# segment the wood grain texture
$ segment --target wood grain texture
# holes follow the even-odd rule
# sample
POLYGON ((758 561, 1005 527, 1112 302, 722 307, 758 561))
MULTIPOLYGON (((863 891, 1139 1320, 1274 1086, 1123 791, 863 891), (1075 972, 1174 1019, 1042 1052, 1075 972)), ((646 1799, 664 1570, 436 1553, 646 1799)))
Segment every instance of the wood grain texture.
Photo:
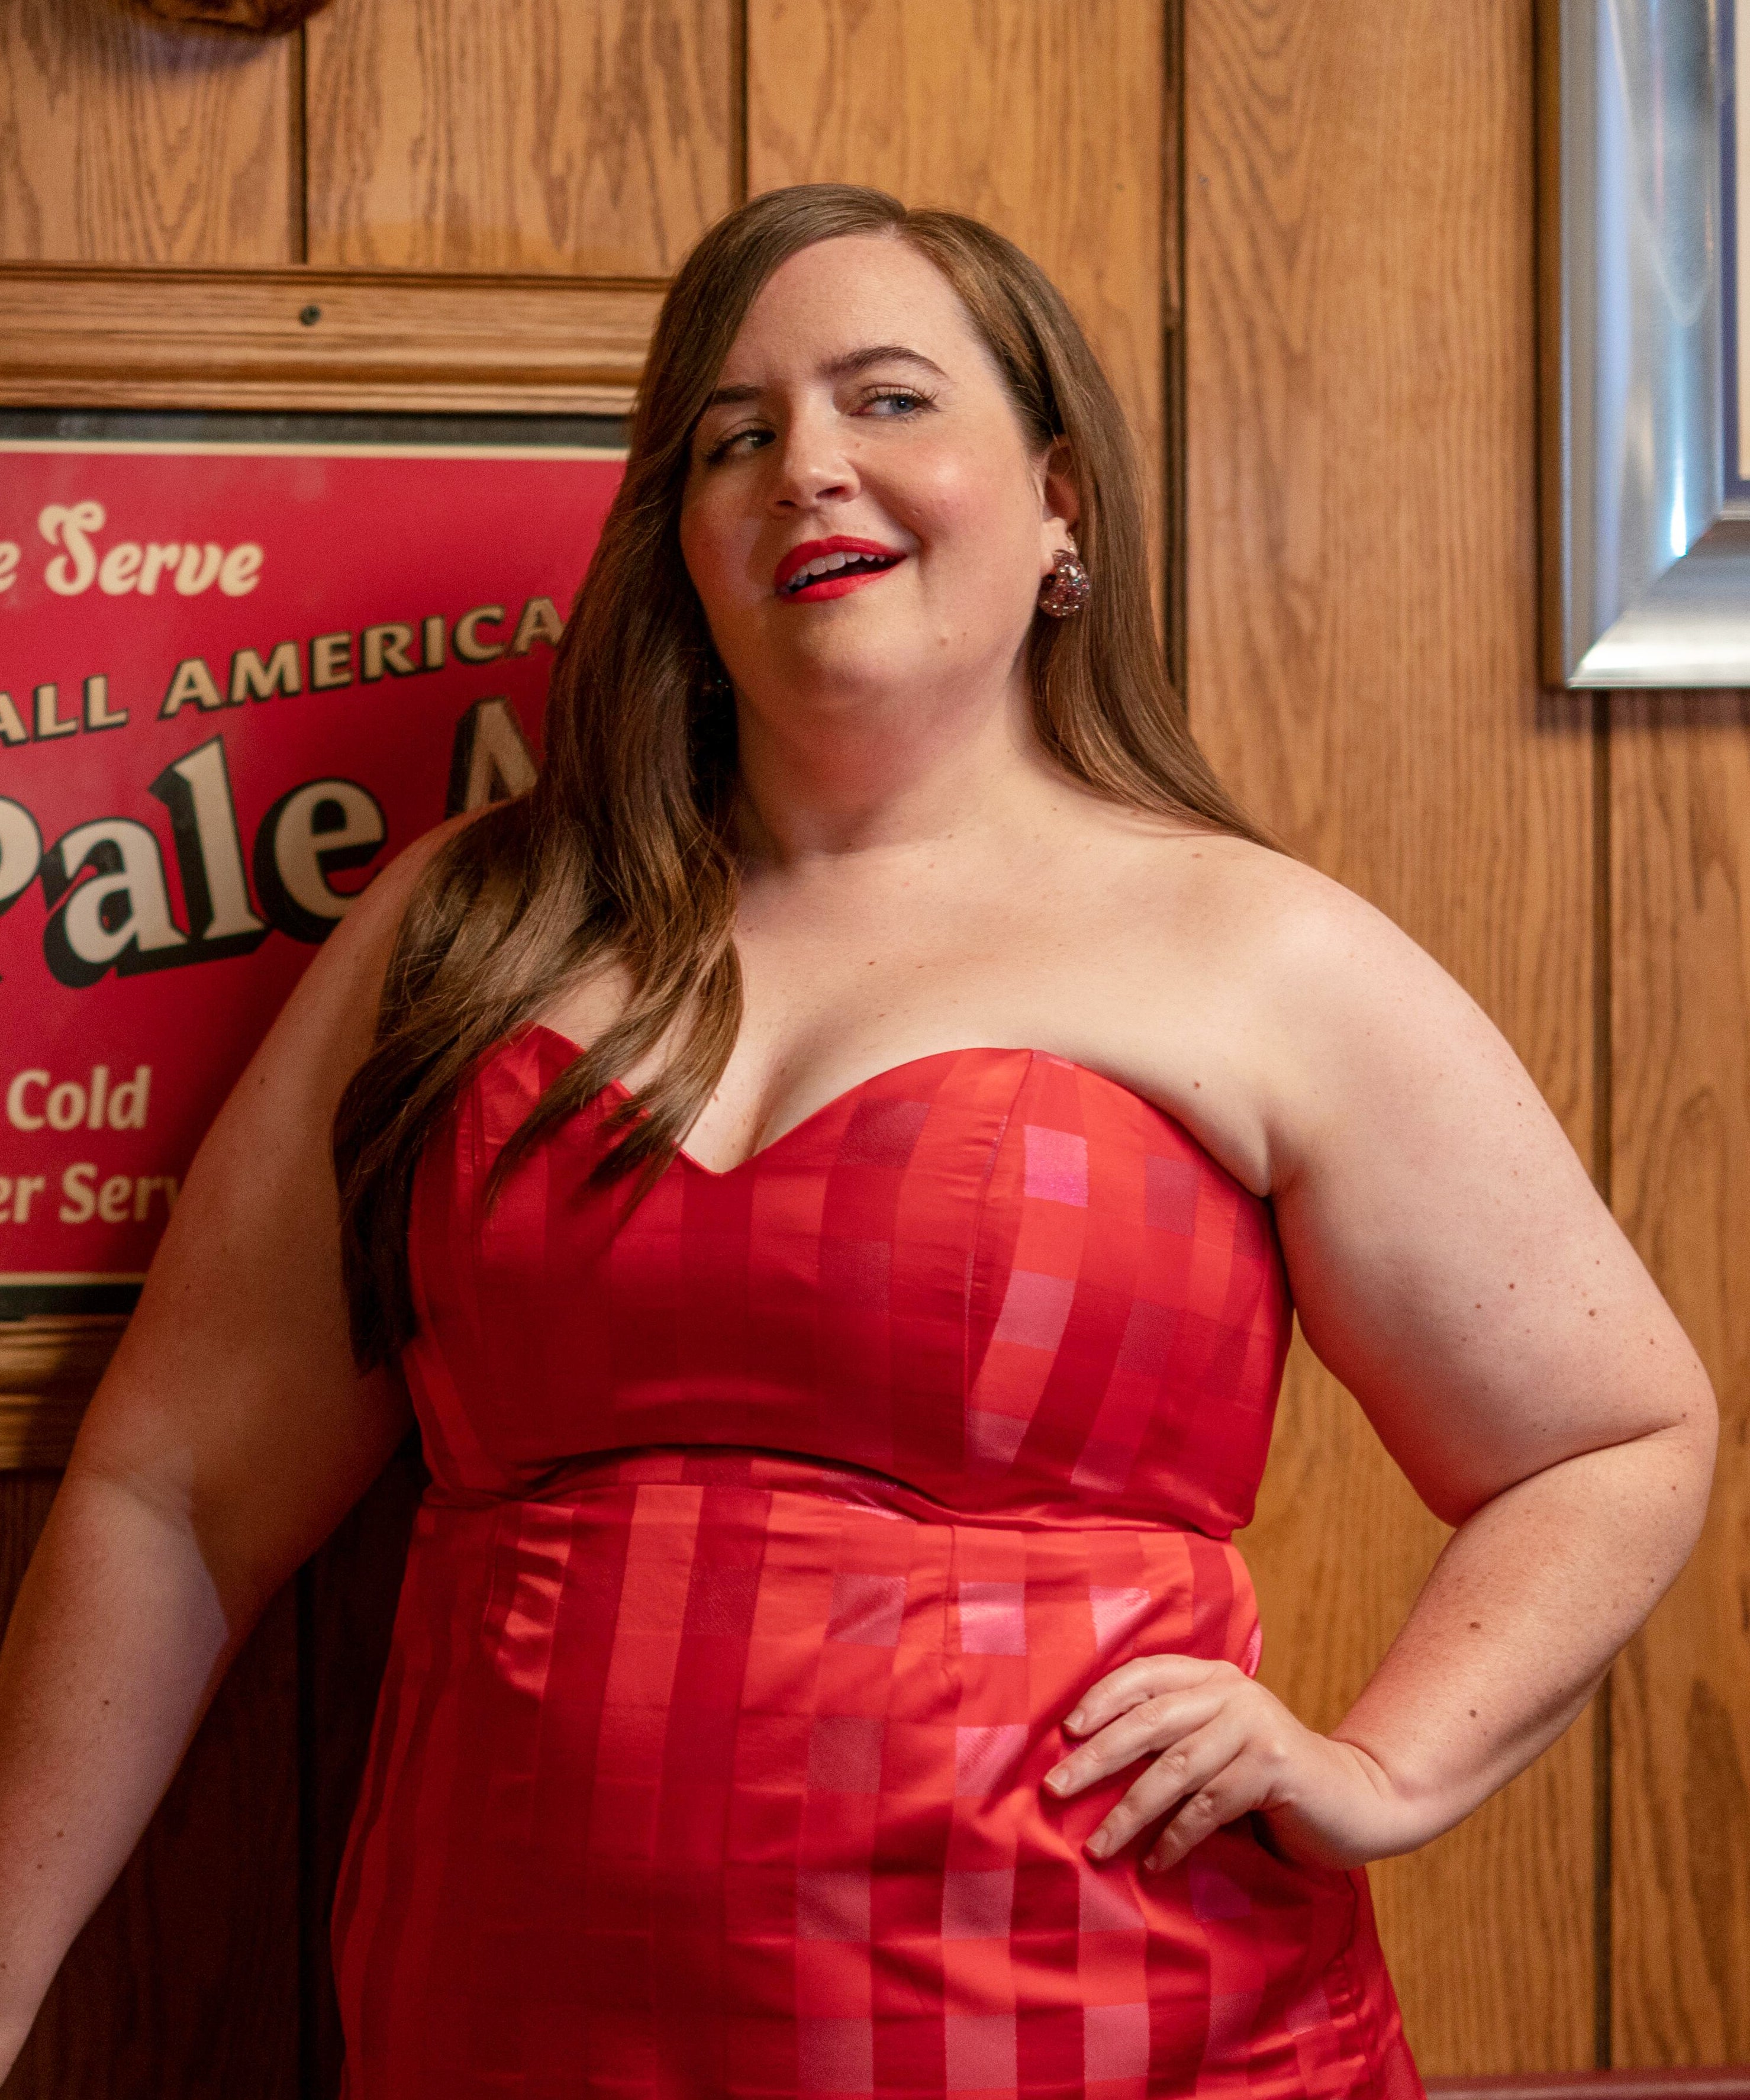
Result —
POLYGON ((889 189, 910 205, 946 206, 972 214, 1010 236, 1039 262, 1069 299, 1106 365, 1141 444, 1151 497, 1158 504, 1162 465, 1163 9, 1158 0, 748 0, 747 19, 748 189, 751 194, 798 182, 848 180, 889 189))
POLYGON ((1563 690, 1567 677, 1565 638, 1566 572, 1563 506, 1557 496, 1565 474, 1563 395, 1564 345, 1561 226, 1561 68, 1562 9, 1558 0, 1533 0, 1536 112, 1540 470, 1541 488, 1548 495, 1540 505, 1539 615, 1541 675, 1548 689, 1563 690))
POLYGON ((551 413, 625 413, 641 372, 661 294, 659 286, 313 271, 104 272, 0 267, 0 402, 17 405, 456 412, 506 410, 551 413))
POLYGON ((308 260, 319 264, 617 276, 669 274, 700 232, 733 201, 731 0, 346 0, 308 24, 308 260))
POLYGON ((21 1469, 57 1469, 65 1463, 86 1403, 119 1341, 125 1321, 117 1317, 38 1317, 0 1323, 0 1472, 21 1469))
POLYGON ((1162 537, 1164 577, 1161 602, 1168 667, 1176 690, 1184 694, 1186 673, 1186 567, 1184 559, 1185 419, 1183 236, 1184 178, 1184 0, 1174 0, 1165 10, 1165 86, 1162 115, 1162 294, 1163 379, 1163 488, 1162 537))
MULTIPOLYGON (((1536 651, 1531 0, 1453 9, 1439 0, 1187 0, 1184 28, 1188 691, 1198 735, 1240 796, 1300 853, 1385 909, 1457 975, 1502 1026, 1583 1150, 1592 1139, 1591 759, 1583 717, 1540 719, 1536 651)), ((1591 1752, 1584 1724, 1486 1811, 1426 1852, 1375 1873, 1380 1919, 1414 2046, 1430 2074, 1570 2069, 1591 2061, 1594 1986, 1591 1752)), ((1264 1602, 1266 1679, 1311 1720, 1329 1723, 1355 1693, 1405 1611, 1441 1540, 1341 1389, 1298 1349, 1258 1521, 1244 1541, 1264 1602)))
POLYGON ((267 43, 155 24, 113 0, 0 0, 0 261, 269 265, 294 260, 290 51, 284 39, 267 43))
MULTIPOLYGON (((297 2090, 295 1648, 290 1595, 271 1606, 233 1666, 165 1800, 119 1882, 74 1944, 12 2074, 0 2089, 4 2100, 111 2100, 111 2096, 176 2096, 179 2100, 293 2100, 297 2090)), ((54 1475, 19 1473, 0 1478, 0 1619, 8 1612, 57 1485, 54 1475)))
POLYGON ((65 1466, 86 1405, 84 1397, 34 1393, 23 1394, 0 1393, 0 1473, 24 1470, 55 1470, 65 1466))
POLYGON ((1703 1356, 1722 1402, 1723 1432, 1713 1504, 1701 1546, 1677 1585, 1617 1668, 1614 1719, 1615 2042, 1619 2062, 1689 2065, 1750 2058, 1750 1297, 1744 1251, 1750 1243, 1750 695, 1613 697, 1611 743, 1613 1186, 1616 1212, 1703 1356))

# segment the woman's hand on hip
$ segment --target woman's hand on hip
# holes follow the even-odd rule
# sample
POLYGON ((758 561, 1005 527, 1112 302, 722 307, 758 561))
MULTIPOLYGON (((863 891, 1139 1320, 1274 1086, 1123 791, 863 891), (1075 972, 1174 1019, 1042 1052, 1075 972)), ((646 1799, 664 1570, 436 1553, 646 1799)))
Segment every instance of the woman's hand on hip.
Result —
POLYGON ((1047 1791, 1063 1800, 1146 1758, 1144 1767, 1087 1842, 1091 1856, 1108 1860, 1153 1826, 1158 1826, 1143 1864, 1154 1872, 1171 1868, 1216 1829, 1250 1812, 1262 1815, 1282 1852, 1303 1863, 1346 1868, 1405 1849, 1420 1841, 1411 1811, 1396 1796, 1386 1774, 1364 1749, 1306 1728, 1276 1697, 1231 1663, 1164 1653, 1126 1662, 1090 1688, 1062 1724, 1067 1736, 1081 1739, 1046 1777, 1047 1791))

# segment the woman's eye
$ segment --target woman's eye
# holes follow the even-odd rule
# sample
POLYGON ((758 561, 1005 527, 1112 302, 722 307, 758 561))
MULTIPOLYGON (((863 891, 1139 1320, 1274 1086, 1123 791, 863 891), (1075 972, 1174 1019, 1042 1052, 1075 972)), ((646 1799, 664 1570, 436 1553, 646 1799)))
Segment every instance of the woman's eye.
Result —
POLYGON ((710 443, 704 455, 707 464, 714 464, 736 453, 757 449, 761 443, 769 442, 771 433, 764 426, 755 426, 732 431, 710 443))
MULTIPOLYGON (((880 386, 864 395, 856 406, 858 414, 874 414, 885 419, 906 417, 934 405, 931 397, 916 390, 901 386, 880 386)), ((732 430, 707 442, 702 454, 706 465, 712 465, 762 449, 774 441, 774 433, 769 426, 752 425, 732 430)))

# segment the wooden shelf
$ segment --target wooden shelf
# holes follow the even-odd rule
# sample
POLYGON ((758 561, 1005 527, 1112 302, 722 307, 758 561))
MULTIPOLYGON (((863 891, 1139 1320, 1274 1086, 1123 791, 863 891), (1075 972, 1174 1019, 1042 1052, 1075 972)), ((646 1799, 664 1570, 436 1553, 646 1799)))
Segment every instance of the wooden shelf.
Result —
POLYGON ((0 265, 0 402, 10 406, 449 412, 627 413, 664 289, 660 281, 482 277, 297 268, 271 270, 143 270, 0 265))

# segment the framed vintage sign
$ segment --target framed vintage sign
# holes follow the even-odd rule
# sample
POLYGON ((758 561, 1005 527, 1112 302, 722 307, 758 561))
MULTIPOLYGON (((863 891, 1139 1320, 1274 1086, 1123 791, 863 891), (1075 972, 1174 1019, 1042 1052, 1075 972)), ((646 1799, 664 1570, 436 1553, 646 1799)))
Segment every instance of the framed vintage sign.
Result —
POLYGON ((445 814, 522 788, 533 778, 552 651, 620 474, 624 426, 618 418, 60 412, 0 410, 0 1326, 46 1314, 121 1314, 130 1308, 204 1129, 302 970, 375 869, 445 814))
POLYGON ((1545 673, 1550 682, 1581 687, 1750 686, 1750 152, 1739 151, 1737 82, 1741 54, 1750 48, 1750 0, 1543 0, 1541 37, 1543 94, 1544 602, 1545 673))

